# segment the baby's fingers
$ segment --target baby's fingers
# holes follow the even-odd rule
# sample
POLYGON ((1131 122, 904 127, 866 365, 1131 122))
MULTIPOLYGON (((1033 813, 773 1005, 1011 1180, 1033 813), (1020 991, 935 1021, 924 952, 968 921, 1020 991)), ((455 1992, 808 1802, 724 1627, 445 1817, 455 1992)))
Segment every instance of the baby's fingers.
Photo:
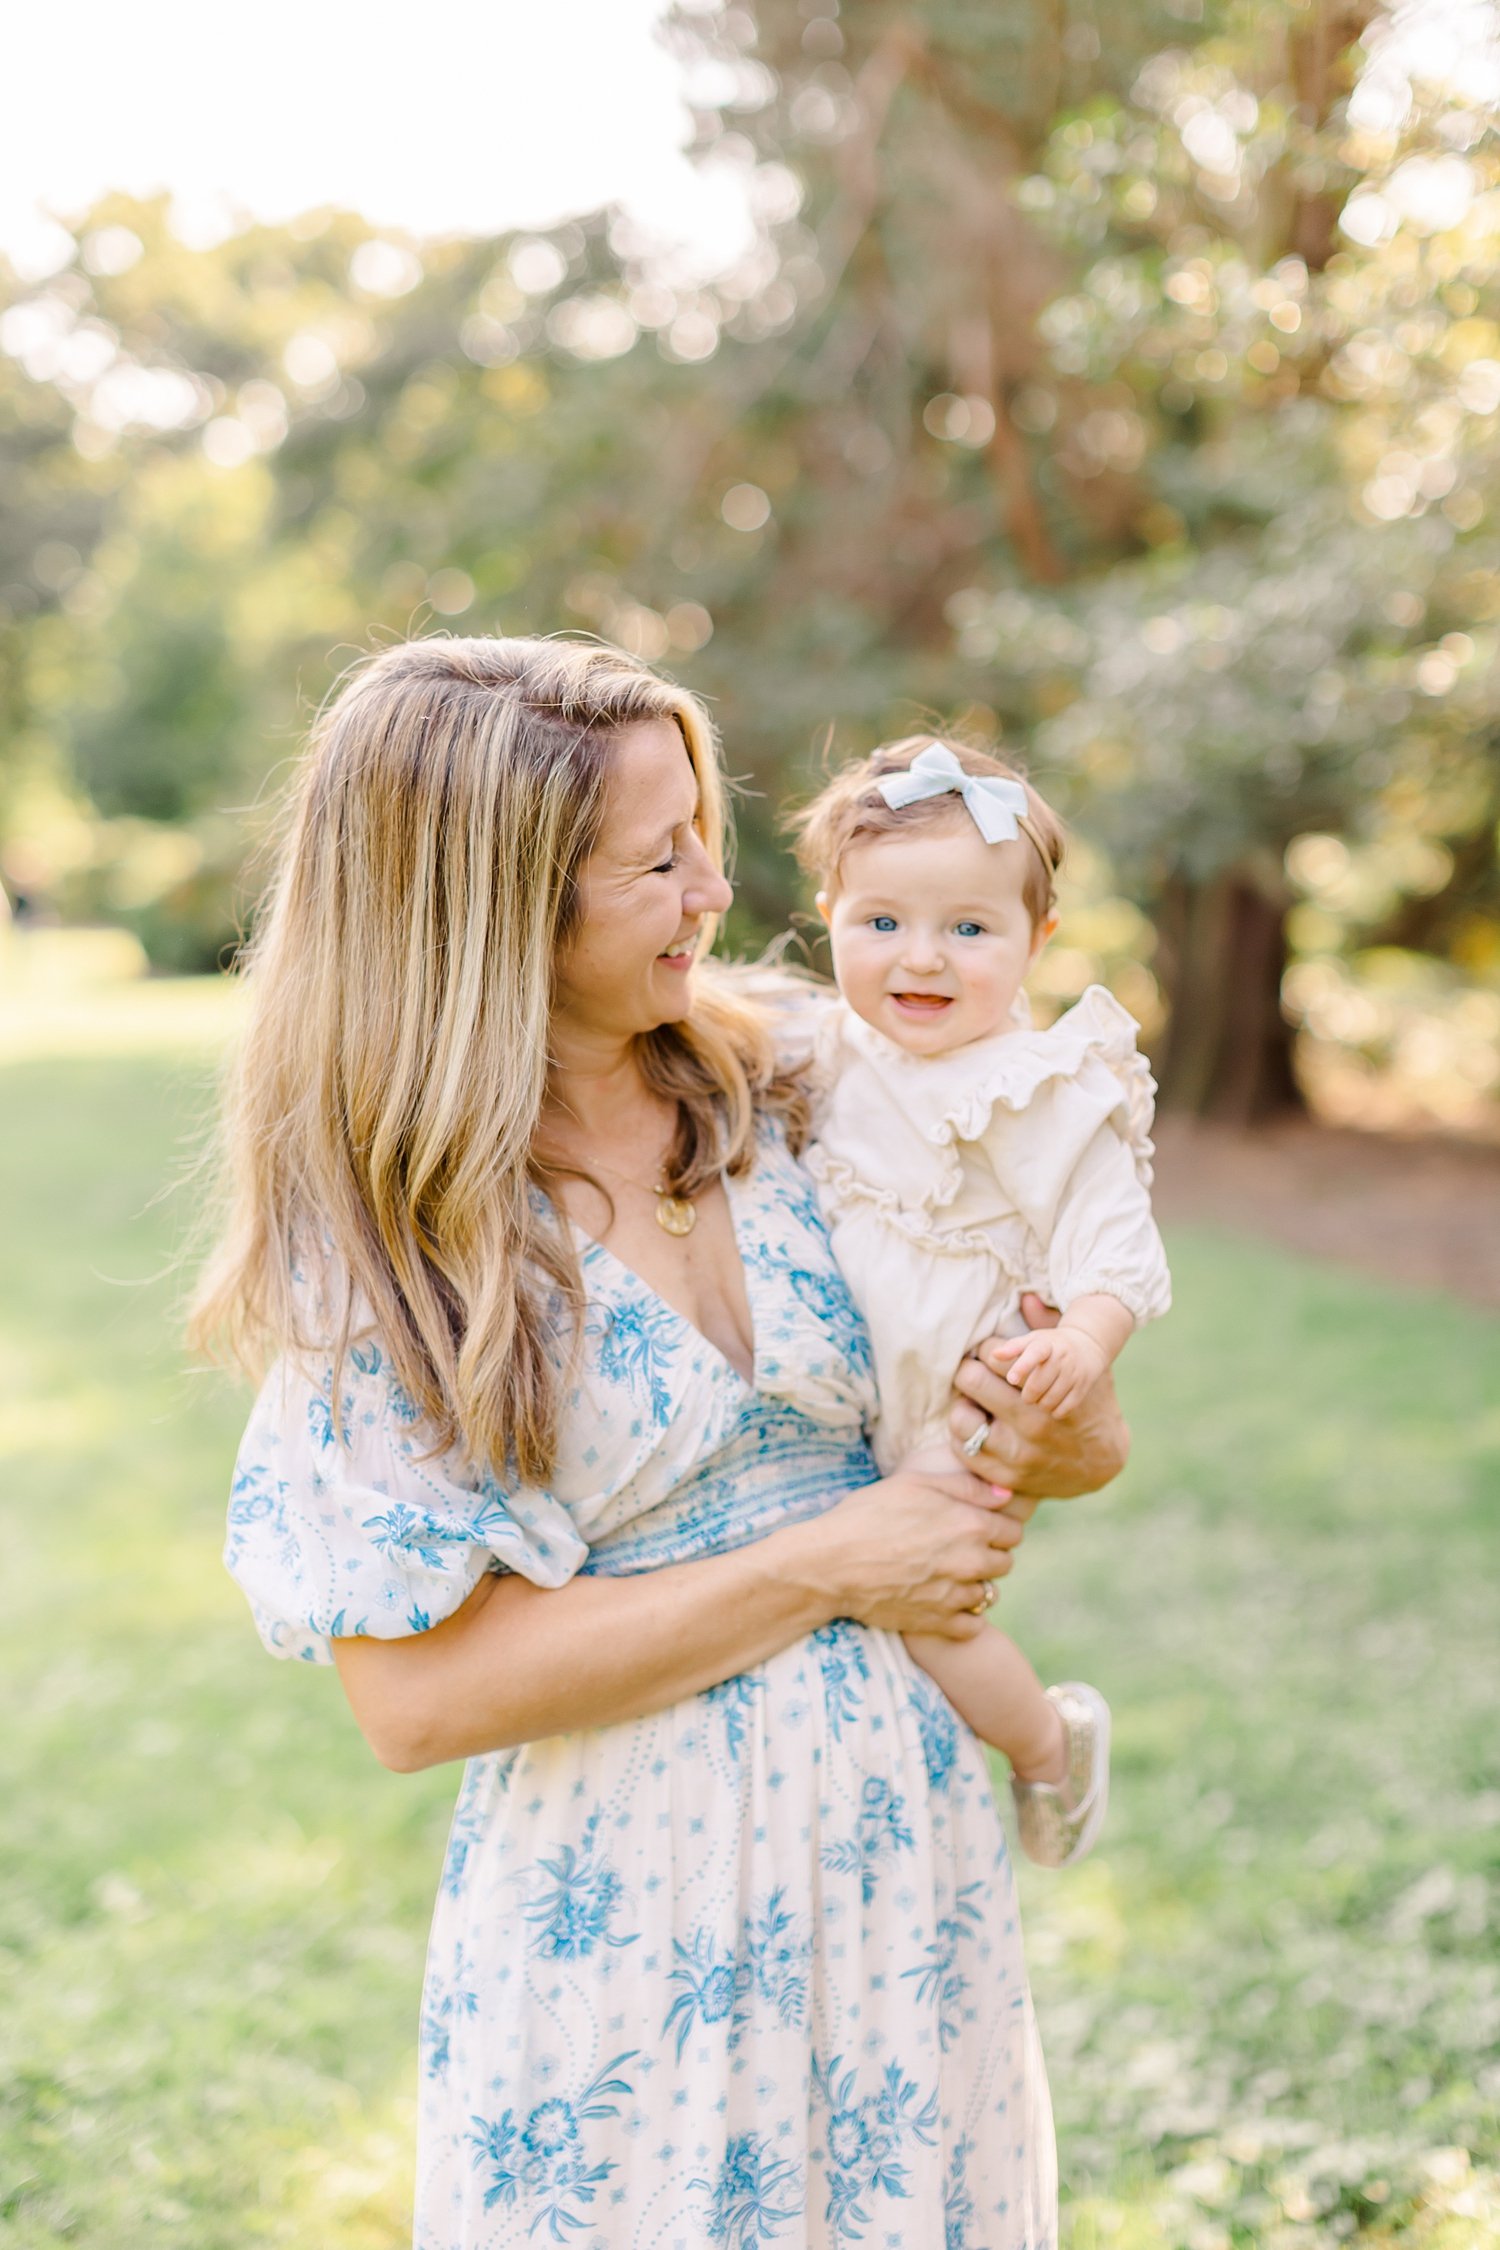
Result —
POLYGON ((1061 1386, 1041 1402, 1054 1417, 1063 1417, 1070 1413, 1082 1401, 1088 1386, 1076 1376, 1062 1380, 1061 1386))
POLYGON ((1023 1388, 1035 1370, 1045 1365, 1052 1356, 1050 1344, 1046 1337, 1022 1341, 1010 1366, 1005 1370, 1006 1380, 1016 1388, 1023 1388))

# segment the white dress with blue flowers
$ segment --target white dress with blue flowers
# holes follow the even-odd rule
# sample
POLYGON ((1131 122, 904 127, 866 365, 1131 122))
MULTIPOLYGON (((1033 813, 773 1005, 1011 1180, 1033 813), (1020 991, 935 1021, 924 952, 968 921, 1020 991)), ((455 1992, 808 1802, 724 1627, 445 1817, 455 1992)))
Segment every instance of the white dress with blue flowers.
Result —
MULTIPOLYGON (((859 2243, 905 2250, 1052 2250, 1056 2196, 1051 2112, 1025 1974, 1010 1865, 981 1748, 895 1636, 839 1621, 747 1672, 659 1714, 470 1760, 455 1813, 429 1949, 422 2021, 417 2250, 496 2250, 552 2242, 587 2250, 828 2250, 859 2243)), ((489 1569, 555 1588, 579 1572, 630 1573, 733 1547, 821 1510, 875 1473, 863 1433, 873 1402, 867 1340, 831 1255, 809 1180, 768 1128, 753 1173, 727 1185, 756 1329, 753 1385, 602 1245, 584 1246, 587 1348, 564 1397, 562 1457, 547 1491, 510 1486, 430 1458, 378 1341, 358 1345, 344 1372, 336 1433, 328 1375, 281 1365, 258 1399, 237 1464, 226 1556, 273 1654, 327 1663, 331 1635, 405 1636, 449 1615, 489 1569)))

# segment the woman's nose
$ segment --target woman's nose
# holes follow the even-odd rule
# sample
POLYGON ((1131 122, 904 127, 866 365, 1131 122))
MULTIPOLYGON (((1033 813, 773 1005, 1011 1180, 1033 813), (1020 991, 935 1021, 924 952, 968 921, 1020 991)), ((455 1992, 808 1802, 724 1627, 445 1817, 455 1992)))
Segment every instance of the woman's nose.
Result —
POLYGON ((732 902, 733 892, 730 884, 705 853, 700 853, 697 865, 691 869, 684 889, 683 904, 685 912, 705 915, 724 913, 732 902))

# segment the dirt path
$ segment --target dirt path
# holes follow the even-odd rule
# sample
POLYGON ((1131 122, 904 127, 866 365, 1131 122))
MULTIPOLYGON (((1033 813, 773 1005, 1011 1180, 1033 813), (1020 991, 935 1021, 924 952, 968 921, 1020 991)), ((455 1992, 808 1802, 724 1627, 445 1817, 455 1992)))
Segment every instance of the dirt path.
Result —
POLYGON ((1500 1311, 1500 1148, 1434 1139, 1399 1139, 1297 1122, 1249 1133, 1170 1117, 1158 1121, 1157 1208, 1164 1220, 1199 1220, 1270 1237, 1289 1246, 1423 1286, 1443 1289, 1500 1311))

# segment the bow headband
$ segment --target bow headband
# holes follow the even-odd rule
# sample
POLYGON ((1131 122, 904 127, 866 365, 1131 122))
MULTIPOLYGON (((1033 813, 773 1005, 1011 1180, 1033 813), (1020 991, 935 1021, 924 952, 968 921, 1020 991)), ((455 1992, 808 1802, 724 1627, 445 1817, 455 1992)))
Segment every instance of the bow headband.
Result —
POLYGON ((924 799, 952 792, 958 793, 986 843, 992 844, 1026 835, 1042 858, 1050 879, 1054 871, 1052 860, 1028 815, 1029 797, 1024 785, 1006 777, 968 774, 950 748, 930 740, 906 769, 884 777, 876 783, 877 791, 891 809, 899 809, 924 799))

